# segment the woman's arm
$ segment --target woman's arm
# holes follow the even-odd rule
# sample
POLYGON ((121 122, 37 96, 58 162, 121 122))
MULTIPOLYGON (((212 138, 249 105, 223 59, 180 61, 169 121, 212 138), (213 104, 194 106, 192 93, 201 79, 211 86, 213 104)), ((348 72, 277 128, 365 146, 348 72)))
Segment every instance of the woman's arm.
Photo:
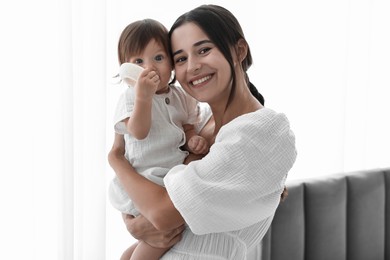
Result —
POLYGON ((127 160, 124 155, 125 151, 125 146, 123 136, 118 134, 115 134, 114 144, 108 156, 108 160, 127 193, 142 215, 147 219, 159 230, 172 230, 184 224, 184 220, 183 218, 174 206, 165 188, 152 182, 136 172, 135 170, 127 160))
POLYGON ((136 239, 144 241, 153 247, 160 248, 165 248, 170 247, 177 243, 177 242, 181 240, 181 235, 185 228, 185 226, 183 225, 179 227, 169 231, 160 231, 155 228, 146 218, 141 215, 139 215, 136 217, 126 214, 122 214, 126 227, 130 234, 136 239))

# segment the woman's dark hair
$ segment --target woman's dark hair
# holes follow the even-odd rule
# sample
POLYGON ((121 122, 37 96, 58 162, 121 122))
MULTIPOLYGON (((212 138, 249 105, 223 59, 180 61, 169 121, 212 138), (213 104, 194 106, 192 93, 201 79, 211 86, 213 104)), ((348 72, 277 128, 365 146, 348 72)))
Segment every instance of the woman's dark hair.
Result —
MULTIPOLYGON (((233 58, 231 54, 231 47, 235 46, 240 39, 245 39, 241 26, 233 14, 223 7, 215 5, 202 5, 184 14, 178 18, 172 26, 169 32, 169 37, 170 39, 174 30, 185 23, 192 22, 198 25, 223 54, 230 66, 232 73, 232 90, 230 94, 229 102, 235 91, 236 87, 236 76, 234 72, 234 67, 233 58)), ((264 105, 264 98, 257 90, 255 86, 250 82, 247 73, 246 76, 246 80, 252 95, 258 99, 260 103, 264 105)), ((248 45, 248 51, 246 57, 242 62, 242 66, 245 73, 252 64, 252 58, 250 50, 248 45)))

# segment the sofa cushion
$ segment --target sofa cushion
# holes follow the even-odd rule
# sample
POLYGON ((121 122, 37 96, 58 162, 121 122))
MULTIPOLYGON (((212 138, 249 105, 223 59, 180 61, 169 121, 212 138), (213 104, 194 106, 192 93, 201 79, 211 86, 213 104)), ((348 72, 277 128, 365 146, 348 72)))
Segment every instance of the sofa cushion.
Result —
POLYGON ((338 176, 319 180, 312 180, 305 183, 305 241, 305 255, 307 259, 326 260, 344 260, 346 255, 346 205, 347 201, 346 186, 346 180, 342 177, 338 176))
POLYGON ((303 183, 296 182, 298 183, 291 183, 288 188, 288 198, 287 196, 288 203, 282 202, 278 208, 273 221, 275 221, 282 224, 278 225, 274 225, 270 234, 271 245, 270 246, 272 254, 272 259, 278 260, 289 259, 303 259, 304 253, 305 236, 304 215, 304 188, 303 183), (277 250, 282 244, 283 246, 283 250, 277 250))
POLYGON ((385 247, 385 180, 383 174, 376 174, 372 172, 358 172, 347 176, 348 190, 347 221, 347 228, 348 232, 347 236, 347 245, 348 259, 358 260, 377 259, 384 259, 385 247))
POLYGON ((286 201, 281 203, 276 212, 270 229, 263 240, 262 260, 319 260, 323 259, 342 260, 390 260, 390 169, 374 169, 324 176, 310 179, 286 181, 289 194, 286 201))

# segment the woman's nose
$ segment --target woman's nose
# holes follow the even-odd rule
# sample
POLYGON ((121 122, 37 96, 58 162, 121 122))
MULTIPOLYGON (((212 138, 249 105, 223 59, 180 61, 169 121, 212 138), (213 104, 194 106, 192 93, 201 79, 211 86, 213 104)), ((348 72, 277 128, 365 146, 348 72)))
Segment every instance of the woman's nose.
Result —
POLYGON ((188 63, 187 63, 188 65, 187 70, 192 73, 196 72, 200 69, 201 65, 199 61, 196 58, 188 57, 188 63))

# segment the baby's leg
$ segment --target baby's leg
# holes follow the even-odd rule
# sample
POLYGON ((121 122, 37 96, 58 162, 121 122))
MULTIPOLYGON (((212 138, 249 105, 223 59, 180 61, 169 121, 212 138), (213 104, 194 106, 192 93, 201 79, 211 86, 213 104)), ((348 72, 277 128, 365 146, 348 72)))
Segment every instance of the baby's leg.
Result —
POLYGON ((146 243, 142 241, 139 241, 135 249, 132 254, 131 259, 132 260, 156 260, 160 259, 163 255, 163 254, 169 250, 169 248, 155 248, 146 243))
POLYGON ((130 260, 135 249, 139 243, 140 242, 138 242, 134 244, 125 250, 122 255, 120 259, 121 260, 130 260))

